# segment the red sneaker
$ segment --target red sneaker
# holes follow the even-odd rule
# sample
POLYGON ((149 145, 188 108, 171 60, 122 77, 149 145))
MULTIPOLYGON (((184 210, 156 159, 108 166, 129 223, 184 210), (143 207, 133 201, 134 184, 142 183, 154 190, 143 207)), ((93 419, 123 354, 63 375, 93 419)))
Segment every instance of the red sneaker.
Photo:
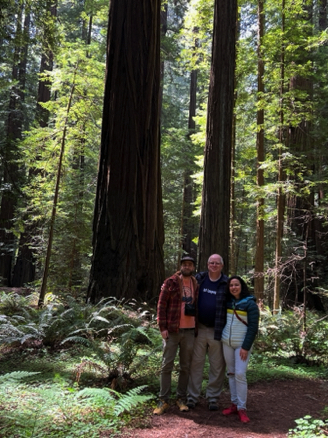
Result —
POLYGON ((233 404, 228 408, 224 409, 222 412, 222 414, 227 416, 232 414, 236 414, 238 413, 237 408, 238 407, 234 404, 233 404))
POLYGON ((238 410, 238 412, 239 418, 242 423, 246 423, 250 422, 250 421, 249 417, 248 417, 245 409, 242 409, 238 410))

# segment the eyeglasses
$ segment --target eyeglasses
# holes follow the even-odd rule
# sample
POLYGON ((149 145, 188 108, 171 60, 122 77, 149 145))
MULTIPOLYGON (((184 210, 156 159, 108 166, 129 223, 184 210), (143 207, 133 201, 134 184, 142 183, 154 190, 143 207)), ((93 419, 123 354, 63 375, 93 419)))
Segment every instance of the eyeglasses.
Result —
POLYGON ((218 262, 209 262, 210 265, 222 265, 222 263, 218 262))

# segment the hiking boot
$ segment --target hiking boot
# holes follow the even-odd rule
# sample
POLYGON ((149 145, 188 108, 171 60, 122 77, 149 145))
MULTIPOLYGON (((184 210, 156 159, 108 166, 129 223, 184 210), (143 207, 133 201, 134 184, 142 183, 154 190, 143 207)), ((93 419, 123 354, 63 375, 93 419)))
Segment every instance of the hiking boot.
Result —
POLYGON ((208 407, 210 411, 216 411, 218 410, 218 406, 216 402, 214 401, 210 401, 208 407))
POLYGON ((250 422, 250 420, 245 409, 242 409, 238 410, 238 412, 239 418, 242 423, 246 423, 250 422))
POLYGON ((231 405, 231 406, 227 408, 222 411, 222 414, 227 416, 232 414, 236 414, 238 413, 237 406, 234 404, 231 405))
POLYGON ((156 415, 160 415, 164 414, 169 407, 169 404, 164 400, 159 400, 159 401, 156 408, 154 409, 153 413, 156 415))
POLYGON ((189 409, 194 409, 196 405, 196 404, 193 400, 189 399, 188 399, 186 404, 189 409))
POLYGON ((181 412, 185 412, 189 411, 189 408, 182 399, 178 399, 176 402, 176 403, 179 408, 181 412))

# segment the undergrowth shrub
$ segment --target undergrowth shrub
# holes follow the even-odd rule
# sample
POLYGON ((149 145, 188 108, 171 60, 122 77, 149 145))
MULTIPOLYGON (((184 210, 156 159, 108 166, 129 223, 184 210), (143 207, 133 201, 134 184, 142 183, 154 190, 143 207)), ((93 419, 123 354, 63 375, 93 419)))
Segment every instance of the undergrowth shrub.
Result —
POLYGON ((63 343, 68 342, 81 343, 86 346, 92 351, 92 355, 82 357, 80 365, 77 368, 76 379, 79 380, 83 372, 93 369, 99 372, 106 377, 113 387, 122 389, 126 387, 127 383, 135 371, 141 366, 145 367, 149 358, 153 357, 156 352, 161 350, 162 346, 158 336, 158 331, 149 326, 134 327, 133 325, 126 324, 111 328, 109 332, 109 337, 105 340, 100 341, 98 340, 91 341, 85 338, 77 336, 68 337, 63 343), (116 329, 121 335, 114 337, 116 329))
POLYGON ((311 311, 307 311, 306 318, 306 326, 304 330, 304 315, 302 309, 296 308, 292 310, 285 311, 273 316, 268 308, 261 313, 261 317, 259 330, 259 334, 256 340, 256 346, 258 351, 272 352, 272 354, 288 356, 294 356, 305 359, 305 362, 321 364, 327 363, 328 359, 328 316, 311 311))
POLYGON ((328 434, 328 419, 324 420, 312 418, 310 415, 307 415, 302 418, 295 420, 297 426, 294 428, 289 430, 288 435, 289 437, 298 438, 302 437, 309 438, 326 438, 328 434))
POLYGON ((119 388, 126 387, 131 376, 139 367, 141 363, 146 364, 148 358, 160 351, 162 346, 160 335, 155 325, 155 312, 144 303, 139 303, 135 300, 124 301, 113 298, 107 298, 94 305, 89 303, 81 303, 68 295, 63 303, 53 296, 45 306, 40 309, 34 306, 15 306, 11 301, 17 298, 12 296, 9 303, 11 311, 0 316, 0 342, 4 345, 11 346, 18 344, 23 348, 39 347, 43 346, 53 350, 68 348, 77 343, 89 351, 84 354, 76 370, 77 382, 85 371, 95 370, 111 382, 115 379, 112 387, 119 388))
POLYGON ((26 296, 28 297, 12 292, 8 292, 0 291, 0 314, 9 316, 16 315, 23 315, 31 309, 31 305, 34 299, 33 295, 26 296))
POLYGON ((102 432, 117 432, 125 425, 128 420, 123 414, 131 411, 139 405, 153 398, 153 396, 145 393, 146 386, 134 388, 123 395, 108 388, 87 388, 80 390, 76 387, 72 387, 58 376, 51 384, 43 385, 38 382, 26 382, 26 378, 33 378, 38 373, 14 372, 0 377, 0 402, 2 407, 1 420, 1 436, 12 437, 67 437, 99 437, 102 432))
POLYGON ((56 346, 70 331, 72 322, 71 320, 70 309, 66 309, 62 304, 50 304, 40 309, 29 307, 16 314, 10 315, 3 315, 0 319, 0 341, 4 344, 10 345, 17 342, 23 345, 29 341, 36 341, 52 348, 56 346))

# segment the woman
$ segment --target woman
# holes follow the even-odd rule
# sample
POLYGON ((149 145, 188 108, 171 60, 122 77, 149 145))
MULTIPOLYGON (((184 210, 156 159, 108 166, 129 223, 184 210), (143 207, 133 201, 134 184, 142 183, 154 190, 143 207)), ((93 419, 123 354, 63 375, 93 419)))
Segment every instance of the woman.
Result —
POLYGON ((248 288, 244 280, 238 276, 233 276, 229 278, 227 286, 227 321, 222 334, 223 350, 226 363, 232 404, 230 407, 223 410, 224 415, 238 414, 241 422, 246 423, 250 421, 246 413, 247 390, 246 372, 253 343, 258 330, 259 318, 259 310, 254 297, 249 293, 248 288))

